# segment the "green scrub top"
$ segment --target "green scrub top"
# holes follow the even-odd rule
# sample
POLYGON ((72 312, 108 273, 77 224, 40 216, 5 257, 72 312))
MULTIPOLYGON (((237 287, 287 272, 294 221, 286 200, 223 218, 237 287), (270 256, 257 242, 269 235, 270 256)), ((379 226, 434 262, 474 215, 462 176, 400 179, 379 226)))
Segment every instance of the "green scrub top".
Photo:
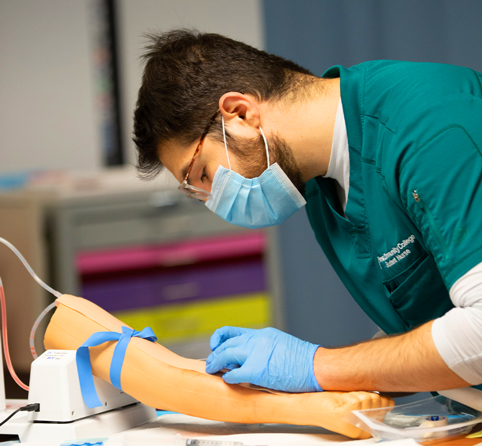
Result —
POLYGON ((307 213, 318 242, 350 293, 373 321, 388 334, 405 332, 418 325, 441 316, 453 307, 448 291, 455 281, 482 260, 482 74, 470 69, 442 64, 376 61, 361 64, 347 69, 341 66, 332 67, 323 76, 327 78, 340 77, 342 105, 347 129, 350 165, 350 185, 345 213, 341 210, 332 178, 315 177, 306 184, 307 213))

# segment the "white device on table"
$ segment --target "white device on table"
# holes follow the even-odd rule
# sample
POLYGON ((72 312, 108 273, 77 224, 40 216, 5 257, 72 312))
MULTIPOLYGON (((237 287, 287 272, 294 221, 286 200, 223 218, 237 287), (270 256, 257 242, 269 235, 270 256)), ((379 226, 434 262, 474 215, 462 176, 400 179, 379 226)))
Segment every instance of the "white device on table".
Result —
MULTIPOLYGON (((20 442, 43 441, 62 441, 93 437, 104 437, 133 428, 156 419, 156 410, 140 403, 130 396, 114 387, 109 383, 95 376, 94 381, 97 393, 104 406, 89 409, 83 401, 77 371, 75 359, 76 352, 64 350, 47 350, 32 363, 28 404, 39 403, 39 411, 20 412, 0 428, 0 441, 3 434, 18 435, 20 442)), ((15 407, 5 409, 5 399, 0 416, 0 422, 12 413, 15 407)), ((11 404, 19 407, 25 404, 25 401, 15 400, 11 404)))
MULTIPOLYGON (((43 317, 54 305, 50 305, 41 315, 34 324, 30 338, 30 344, 35 359, 31 366, 30 387, 25 386, 16 376, 9 357, 6 330, 6 311, 3 287, 0 278, 0 288, 2 311, 2 332, 7 364, 14 380, 23 388, 29 391, 28 400, 6 400, 5 395, 2 349, 0 341, 0 442, 6 435, 17 437, 21 442, 64 441, 96 437, 104 437, 127 430, 148 422, 153 421, 157 418, 156 410, 145 405, 100 378, 93 376, 96 391, 103 406, 89 409, 83 399, 76 364, 76 351, 64 350, 49 350, 37 357, 33 342, 36 329, 43 317), (31 405, 31 411, 26 411, 26 404, 31 405), (22 407, 22 412, 13 413, 22 407)), ((49 287, 39 279, 16 248, 1 237, 0 241, 12 249, 40 285, 57 297, 62 294, 49 287)))

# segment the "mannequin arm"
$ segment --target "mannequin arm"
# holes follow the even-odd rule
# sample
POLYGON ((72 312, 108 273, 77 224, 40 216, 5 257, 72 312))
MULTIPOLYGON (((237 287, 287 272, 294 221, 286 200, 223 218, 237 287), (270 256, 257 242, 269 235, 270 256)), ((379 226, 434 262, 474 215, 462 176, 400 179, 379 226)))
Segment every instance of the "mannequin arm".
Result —
MULTIPOLYGON (((241 423, 276 423, 320 426, 353 438, 369 438, 368 434, 343 419, 353 410, 393 406, 393 400, 375 393, 361 392, 318 392, 294 394, 261 390, 257 388, 226 384, 221 377, 207 374, 204 362, 181 357, 158 344, 138 338, 132 338, 127 348, 121 375, 122 390, 149 406, 214 420, 241 423)), ((77 349, 94 333, 101 331, 121 332, 123 324, 116 318, 87 300, 63 294, 56 302, 57 308, 46 331, 44 342, 47 349, 77 349)), ((110 366, 116 342, 110 342, 89 349, 93 374, 110 382, 110 366)))

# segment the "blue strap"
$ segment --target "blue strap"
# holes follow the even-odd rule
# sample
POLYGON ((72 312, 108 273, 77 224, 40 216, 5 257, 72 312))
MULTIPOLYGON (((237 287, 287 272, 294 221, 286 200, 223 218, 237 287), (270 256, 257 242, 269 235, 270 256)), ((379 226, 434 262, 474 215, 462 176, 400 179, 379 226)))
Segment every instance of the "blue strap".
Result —
POLYGON ((89 409, 103 405, 99 399, 96 391, 93 378, 90 358, 89 347, 94 347, 110 341, 118 341, 113 354, 110 370, 110 379, 112 384, 121 391, 121 373, 127 347, 132 337, 137 337, 145 339, 151 342, 156 342, 157 338, 151 328, 147 327, 140 332, 134 330, 126 327, 122 327, 122 333, 112 332, 98 332, 89 337, 78 349, 76 353, 76 361, 81 390, 84 401, 89 409))

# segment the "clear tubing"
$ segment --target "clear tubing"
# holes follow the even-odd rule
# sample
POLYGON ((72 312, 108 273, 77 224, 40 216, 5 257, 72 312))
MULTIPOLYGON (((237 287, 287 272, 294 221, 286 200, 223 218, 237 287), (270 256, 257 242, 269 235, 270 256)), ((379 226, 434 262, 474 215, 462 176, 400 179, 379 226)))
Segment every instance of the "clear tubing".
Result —
POLYGON ((4 244, 12 250, 17 256, 37 283, 43 287, 46 290, 52 294, 56 297, 61 297, 62 293, 59 292, 53 289, 42 281, 33 270, 28 263, 21 253, 11 243, 4 239, 0 237, 0 242, 4 244))
MULTIPOLYGON (((8 347, 6 316, 5 296, 4 294, 3 285, 0 278, 0 302, 2 309, 2 333, 4 349, 7 365, 12 376, 19 386, 28 391, 28 387, 19 380, 13 369, 10 358, 8 347)), ((46 290, 58 298, 63 294, 55 290, 43 282, 32 269, 26 260, 16 247, 6 240, 0 237, 0 242, 7 246, 13 251, 37 283, 42 286, 46 290)), ((35 335, 36 331, 41 321, 50 310, 55 307, 55 302, 47 307, 40 315, 35 322, 32 328, 29 341, 30 345, 30 349, 34 359, 38 357, 34 345, 35 335)))
POLYGON ((49 312, 56 306, 56 302, 53 302, 40 314, 34 323, 31 332, 29 342, 31 352, 34 359, 36 359, 38 356, 36 352, 34 343, 35 341, 35 334, 37 329, 39 325, 42 320, 46 315, 49 312))

